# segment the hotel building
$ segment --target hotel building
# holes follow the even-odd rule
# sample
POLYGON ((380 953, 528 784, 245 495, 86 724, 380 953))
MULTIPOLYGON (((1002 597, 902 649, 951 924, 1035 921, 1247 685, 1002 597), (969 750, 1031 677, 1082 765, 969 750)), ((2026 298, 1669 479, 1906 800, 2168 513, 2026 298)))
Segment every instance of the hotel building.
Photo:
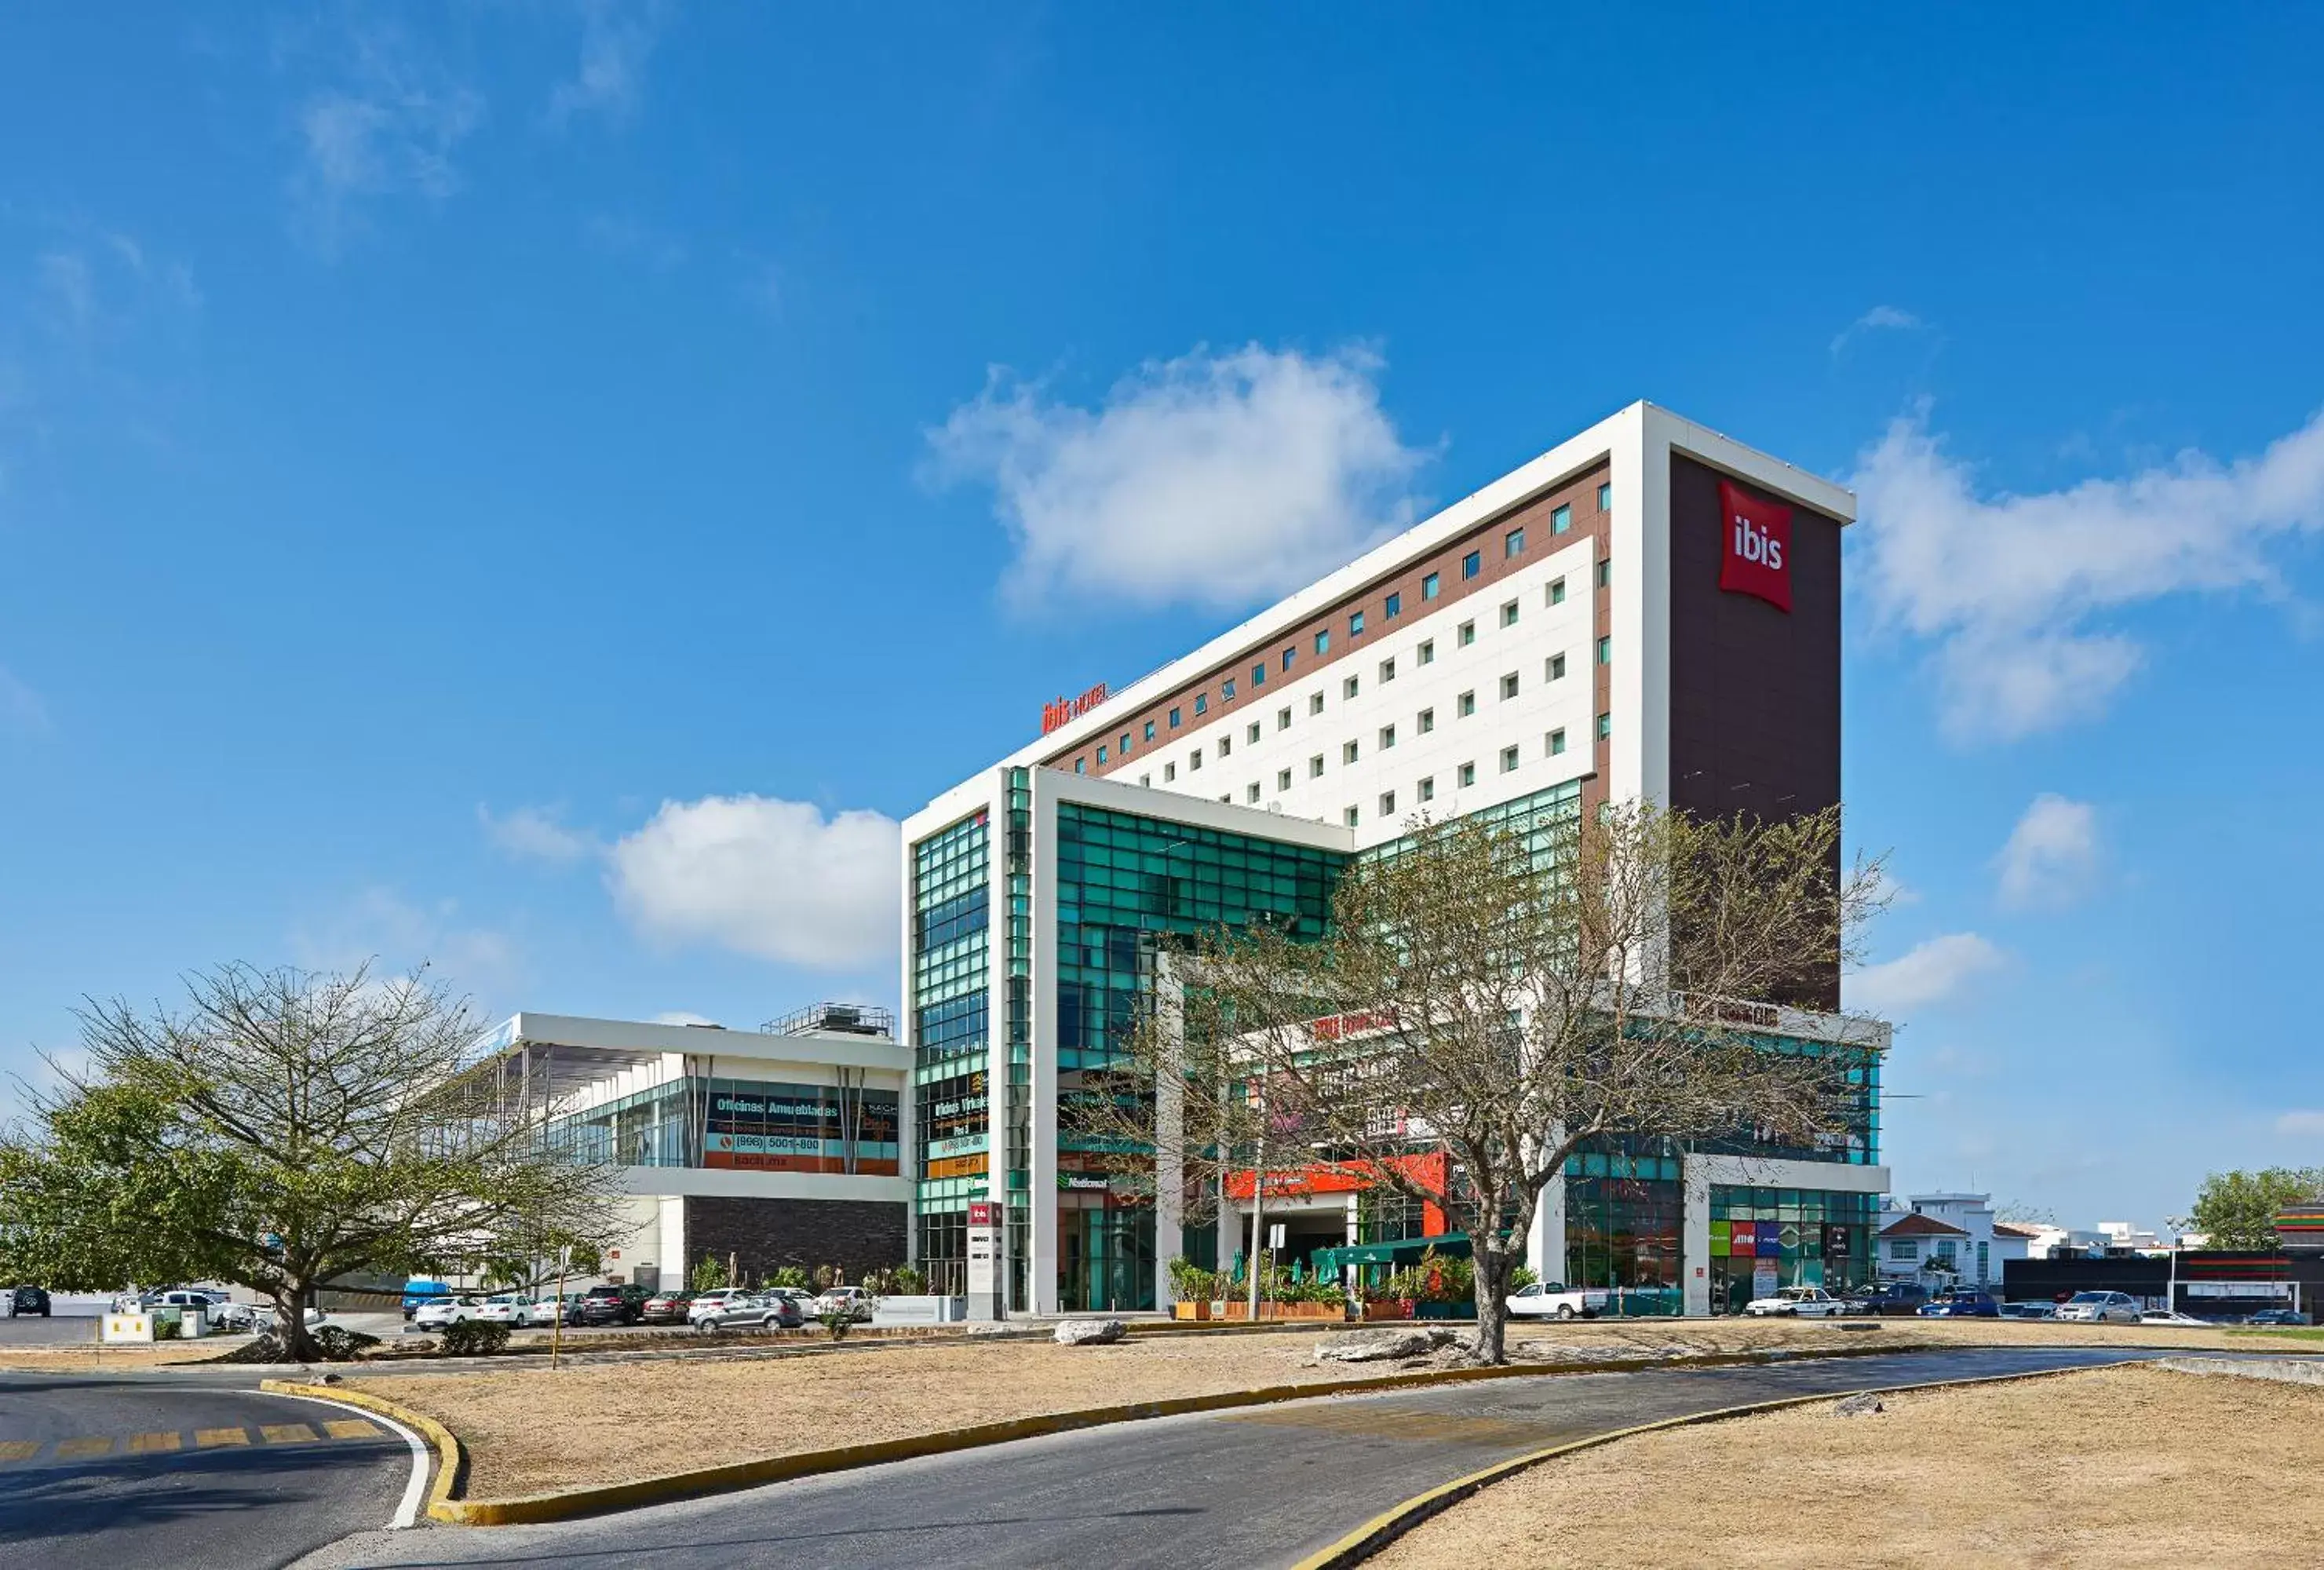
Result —
MULTIPOLYGON (((1047 705, 1041 736, 945 792, 905 824, 902 991, 911 1060, 907 1144, 915 1255, 942 1288, 958 1290, 968 1203, 991 1199, 1005 1207, 1000 1276, 1008 1307, 1020 1312, 1158 1306, 1168 1291, 1157 1264, 1174 1254, 1231 1259, 1236 1242, 1210 1226, 1157 1240, 1153 1211, 1111 1192, 1100 1158, 1060 1129, 1059 1112, 1134 1014, 1157 937, 1242 922, 1257 912, 1320 931, 1342 869, 1397 843, 1412 817, 1485 815, 1521 830, 1546 828, 1602 800, 1646 798, 1704 815, 1812 812, 1840 799, 1840 532, 1854 514, 1850 493, 1653 405, 1629 406, 1136 683, 1047 705)), ((1530 1252, 1547 1279, 1638 1288, 1673 1310, 1706 1311, 1770 1284, 1859 1279, 1870 1267, 1869 1225, 1887 1174, 1878 1164, 1877 1069, 1865 1071, 1860 1126, 1831 1149, 1711 1153, 1644 1141, 1579 1156, 1545 1199, 1530 1252)), ((1350 1193, 1268 1200, 1302 1244, 1395 1244, 1437 1221, 1350 1193)), ((1791 1008, 1766 1010, 1768 1037, 1839 1040, 1837 956, 1791 1008)))

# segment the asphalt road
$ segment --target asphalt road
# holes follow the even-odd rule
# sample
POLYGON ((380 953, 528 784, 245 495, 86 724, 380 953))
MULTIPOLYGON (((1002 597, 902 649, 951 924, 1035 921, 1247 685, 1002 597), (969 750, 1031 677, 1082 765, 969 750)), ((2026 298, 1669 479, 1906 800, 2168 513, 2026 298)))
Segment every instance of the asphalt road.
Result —
POLYGON ((429 1565, 557 1565, 651 1563, 657 1570, 749 1566, 945 1566, 947 1570, 1052 1565, 1236 1569, 1292 1564, 1405 1498, 1515 1455, 1643 1422, 1769 1399, 2120 1362, 2150 1353, 2099 1347, 1975 1350, 1783 1363, 1764 1367, 1489 1381, 1383 1396, 1335 1398, 1222 1413, 1118 1425, 559 1525, 366 1534, 300 1560, 300 1570, 429 1565))
POLYGON ((152 1375, 133 1378, 0 1371, 0 1564, 52 1570, 116 1570, 126 1564, 184 1566, 190 1570, 242 1570, 285 1565, 317 1547, 386 1524, 395 1516, 412 1473, 412 1457, 403 1438, 341 1408, 152 1375))

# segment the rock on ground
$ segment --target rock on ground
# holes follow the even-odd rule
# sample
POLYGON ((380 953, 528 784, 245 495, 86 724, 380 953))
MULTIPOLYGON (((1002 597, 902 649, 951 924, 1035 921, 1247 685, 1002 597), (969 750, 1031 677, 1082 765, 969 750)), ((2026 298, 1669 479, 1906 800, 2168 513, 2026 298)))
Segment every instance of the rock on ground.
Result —
POLYGON ((1062 1320, 1056 1327, 1054 1341, 1060 1345, 1111 1344, 1121 1339, 1126 1328, 1121 1321, 1111 1319, 1062 1320))
POLYGON ((1836 1404, 1833 1409, 1834 1416, 1848 1417, 1881 1414, 1886 1408, 1878 1396, 1868 1391, 1846 1398, 1836 1404))
POLYGON ((1318 1345, 1314 1354, 1317 1361, 1348 1362, 1394 1361, 1425 1356, 1457 1339, 1452 1331, 1415 1326, 1388 1328, 1361 1332, 1318 1345))

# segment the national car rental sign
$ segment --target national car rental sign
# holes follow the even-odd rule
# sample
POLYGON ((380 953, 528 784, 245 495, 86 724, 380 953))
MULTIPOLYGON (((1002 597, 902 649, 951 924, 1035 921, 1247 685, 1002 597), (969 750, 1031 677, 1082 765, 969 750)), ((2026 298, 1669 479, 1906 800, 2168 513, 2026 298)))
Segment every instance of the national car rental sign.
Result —
POLYGON ((1722 591, 1749 595, 1761 599, 1789 614, 1793 608, 1790 567, 1792 508, 1756 495, 1731 482, 1721 480, 1720 489, 1724 533, 1720 586, 1722 591))

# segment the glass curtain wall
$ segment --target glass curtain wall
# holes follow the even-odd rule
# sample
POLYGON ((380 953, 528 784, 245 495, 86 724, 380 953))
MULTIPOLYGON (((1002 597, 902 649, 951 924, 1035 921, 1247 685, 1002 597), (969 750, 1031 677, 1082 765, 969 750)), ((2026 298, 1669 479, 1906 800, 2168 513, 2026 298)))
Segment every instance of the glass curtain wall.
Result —
POLYGON ((1867 1285, 1874 1270, 1870 1246, 1877 1196, 1864 1194, 1713 1185, 1711 1191, 1709 1273, 1712 1313, 1738 1313, 1750 1299, 1784 1285, 1821 1286, 1837 1293, 1867 1285))
POLYGON ((980 813, 914 846, 911 1010, 916 1107, 918 1256, 936 1292, 955 1294, 965 1290, 965 1212, 968 1200, 984 1195, 990 1155, 988 1100, 990 858, 987 815, 980 813))

